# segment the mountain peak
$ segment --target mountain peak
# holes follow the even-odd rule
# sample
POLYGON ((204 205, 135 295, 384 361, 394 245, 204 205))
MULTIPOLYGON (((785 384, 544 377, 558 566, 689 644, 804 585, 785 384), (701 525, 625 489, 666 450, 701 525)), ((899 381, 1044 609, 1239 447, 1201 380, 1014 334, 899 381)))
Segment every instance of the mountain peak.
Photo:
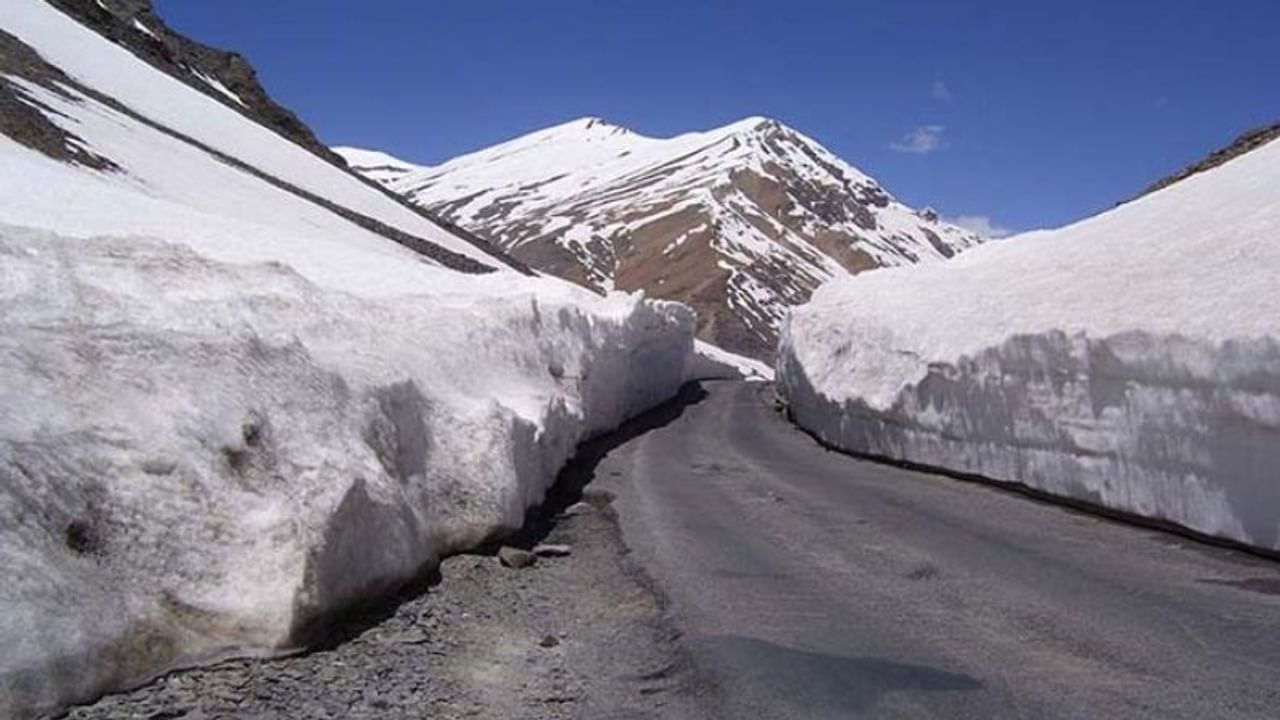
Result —
POLYGON ((595 116, 585 116, 561 125, 560 127, 589 132, 590 134, 619 135, 631 134, 631 130, 622 126, 613 123, 601 117, 595 116))
POLYGON ((747 117, 724 126, 711 132, 727 134, 741 134, 745 133, 758 134, 782 129, 789 130, 784 124, 775 119, 763 116, 756 115, 747 117))
POLYGON ((829 279, 878 267, 942 260, 981 240, 977 236, 899 203, 876 182, 810 138, 770 117, 750 116, 721 127, 664 138, 645 137, 596 117, 584 117, 405 175, 402 179, 381 178, 389 187, 458 225, 485 236, 537 268, 598 290, 644 290, 654 297, 684 301, 699 311, 699 337, 732 351, 763 358, 771 353, 786 308, 805 301, 814 288, 829 279))

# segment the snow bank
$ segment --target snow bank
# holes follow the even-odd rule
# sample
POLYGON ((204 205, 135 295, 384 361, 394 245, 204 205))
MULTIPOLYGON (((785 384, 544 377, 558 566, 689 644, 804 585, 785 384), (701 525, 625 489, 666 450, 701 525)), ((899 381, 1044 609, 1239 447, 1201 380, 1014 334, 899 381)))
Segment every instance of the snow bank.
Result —
POLYGON ((279 262, 231 263, 199 255, 186 246, 142 238, 76 238, 0 225, 0 564, 7 570, 0 600, 0 716, 36 711, 139 681, 161 671, 234 653, 269 653, 291 646, 318 616, 396 587, 448 552, 520 524, 525 510, 538 501, 578 442, 668 398, 683 383, 694 321, 685 307, 617 294, 604 298, 562 283, 503 275, 500 295, 481 277, 452 281, 450 291, 369 298, 324 288, 279 262))
POLYGON ((687 369, 687 380, 734 379, 759 382, 773 381, 774 377, 774 370, 763 362, 732 353, 702 340, 695 340, 693 355, 687 369))
POLYGON ((1068 228, 995 242, 938 265, 874 272, 822 288, 808 305, 794 311, 784 329, 778 365, 779 382, 799 423, 829 443, 854 451, 892 457, 1014 482, 1272 550, 1280 550, 1280 271, 1280 143, 1274 143, 1201 175, 1068 228))

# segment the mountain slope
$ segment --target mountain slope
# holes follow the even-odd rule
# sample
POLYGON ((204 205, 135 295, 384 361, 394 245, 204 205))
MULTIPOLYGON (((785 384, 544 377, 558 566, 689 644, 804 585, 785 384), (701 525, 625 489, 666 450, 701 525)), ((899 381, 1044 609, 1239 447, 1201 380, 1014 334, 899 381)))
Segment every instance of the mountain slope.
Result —
MULTIPOLYGON (((9 77, 0 84, 0 122, 7 137, 45 152, 64 153, 61 148, 74 147, 95 124, 78 119, 84 110, 99 106, 168 137, 179 145, 198 148, 197 158, 214 153, 222 164, 242 171, 336 217, 294 224, 295 232, 317 227, 354 225, 456 269, 479 273, 506 266, 524 269, 495 247, 468 234, 459 234, 414 205, 353 173, 292 113, 276 104, 258 83, 252 68, 239 55, 210 48, 171 31, 152 10, 149 0, 50 0, 50 4, 81 24, 76 34, 110 42, 119 49, 108 53, 86 52, 55 67, 46 61, 43 40, 59 30, 47 22, 37 33, 34 25, 18 39, 8 32, 1 35, 0 71, 9 77), (74 106, 85 97, 84 107, 47 117, 31 110, 38 103, 51 110, 59 105, 39 100, 45 92, 74 106), (117 67, 125 52, 149 66, 152 72, 139 62, 117 67), (148 84, 156 75, 163 72, 165 91, 148 84), (172 93, 178 84, 196 92, 172 93), (171 97, 177 99, 171 108, 162 103, 171 97)), ((257 224, 288 224, 289 216, 255 215, 252 204, 246 207, 218 206, 257 224)), ((214 182, 203 200, 207 210, 226 189, 214 182)), ((120 175, 129 175, 131 169, 115 166, 120 175)), ((199 172, 184 183, 189 186, 202 176, 199 172)), ((317 208, 296 212, 301 217, 317 208)), ((160 181, 156 187, 176 187, 160 181)), ((246 182, 233 172, 238 185, 246 182)))
POLYGON ((328 240, 360 242, 385 254, 385 240, 394 239, 416 256, 460 271, 485 272, 505 265, 496 253, 461 239, 345 171, 175 79, 137 62, 125 49, 107 45, 91 31, 50 9, 35 13, 25 1, 0 8, 3 50, 0 54, 0 102, 6 107, 5 140, 36 152, 13 154, 0 201, 4 221, 71 232, 169 233, 180 228, 190 242, 227 251, 226 234, 212 231, 212 224, 179 220, 192 210, 225 226, 237 226, 240 248, 263 258, 295 241, 312 243, 320 255, 328 240), (84 43, 86 51, 68 54, 60 45, 66 42, 84 43), (105 192, 113 196, 112 202, 92 203, 84 199, 105 192), (83 166, 101 171, 91 176, 78 170, 83 166), (33 186, 43 196, 33 201, 33 186))
POLYGON ((1273 551, 1280 551, 1280 489, 1275 470, 1280 464, 1280 280, 1280 142, 1270 142, 1094 217, 1057 230, 1028 233, 977 249, 944 266, 895 269, 830 284, 790 315, 780 347, 779 382, 796 421, 833 446, 1026 485, 1044 492, 1169 523, 1273 551))
POLYGON ((172 31, 153 9, 151 0, 49 0, 52 4, 107 39, 128 49, 142 60, 239 111, 245 112, 257 122, 314 153, 332 161, 336 159, 297 116, 274 101, 260 84, 252 66, 238 53, 219 50, 172 31))
POLYGON ((944 259, 981 241, 976 235, 940 221, 932 211, 918 212, 901 204, 873 180, 805 136, 773 120, 756 117, 714 130, 664 139, 648 138, 593 117, 539 131, 434 167, 420 167, 383 154, 349 148, 334 148, 356 169, 446 219, 479 233, 530 265, 595 289, 643 289, 652 296, 687 302, 699 312, 699 337, 727 349, 758 357, 771 357, 778 324, 789 306, 801 303, 824 281, 871 269, 944 259))
POLYGON ((1280 137, 1280 123, 1273 123, 1266 126, 1251 129, 1241 134, 1231 144, 1214 151, 1204 158, 1178 171, 1151 184, 1135 197, 1141 197, 1163 189, 1197 174, 1217 167, 1235 158, 1264 146, 1280 137))

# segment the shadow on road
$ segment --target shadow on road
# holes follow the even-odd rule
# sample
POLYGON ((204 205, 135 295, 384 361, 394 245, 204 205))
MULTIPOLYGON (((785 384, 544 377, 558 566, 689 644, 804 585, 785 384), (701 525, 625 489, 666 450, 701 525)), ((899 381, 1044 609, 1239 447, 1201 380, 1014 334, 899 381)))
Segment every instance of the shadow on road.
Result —
POLYGON ((901 663, 873 657, 852 657, 801 650, 758 639, 739 636, 709 636, 694 641, 695 655, 710 655, 715 666, 731 670, 726 674, 744 687, 741 694, 735 693, 736 701, 745 707, 772 698, 764 706, 776 705, 779 698, 786 704, 827 715, 833 712, 857 714, 872 708, 887 694, 898 692, 972 691, 983 688, 982 682, 968 675, 944 671, 927 666, 901 663))
MULTIPOLYGON (((579 445, 576 453, 561 471, 542 504, 527 511, 523 529, 493 538, 472 552, 494 554, 503 545, 531 548, 546 537, 553 528, 557 517, 568 507, 582 499, 583 489, 594 477, 597 466, 613 450, 640 435, 673 422, 689 407, 701 403, 709 394, 698 381, 683 385, 674 398, 625 423, 615 430, 605 433, 579 445)), ((306 653, 328 650, 350 640, 392 616, 401 604, 428 591, 441 581, 439 568, 430 567, 396 591, 379 596, 369 601, 319 616, 292 631, 292 642, 306 653)))
POLYGON ((545 538, 554 526, 557 517, 567 508, 583 499, 586 486, 594 479, 597 467, 613 450, 643 434, 670 424, 680 418, 687 409, 704 401, 709 395, 700 382, 692 382, 683 386, 674 398, 625 423, 615 430, 598 436, 580 445, 575 455, 561 471, 542 504, 528 511, 522 530, 490 542, 483 551, 496 552, 498 544, 530 548, 545 538))

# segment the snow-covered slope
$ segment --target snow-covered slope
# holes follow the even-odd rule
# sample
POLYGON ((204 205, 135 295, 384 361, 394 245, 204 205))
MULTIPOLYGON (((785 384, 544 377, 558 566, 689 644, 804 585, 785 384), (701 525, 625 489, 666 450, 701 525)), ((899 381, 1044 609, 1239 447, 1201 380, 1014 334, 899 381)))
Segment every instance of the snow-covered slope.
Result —
POLYGON ((305 243, 320 263, 334 244, 364 246, 372 255, 420 260, 473 271, 503 266, 495 255, 456 236, 359 179, 177 79, 160 72, 50 6, 30 0, 17 0, 0 5, 0 27, 5 33, 0 61, 6 105, 27 107, 30 121, 12 124, 5 134, 7 171, 0 179, 0 209, 6 222, 54 228, 74 235, 105 233, 162 234, 225 259, 298 259, 292 249, 305 243), (37 145, 41 141, 89 149, 110 164, 53 162, 37 145), (418 251, 389 247, 387 237, 393 237, 418 251), (108 172, 84 173, 84 164, 100 166, 108 172), (193 212, 208 218, 207 222, 188 222, 193 212), (106 202, 85 202, 87 196, 105 196, 106 202))
POLYGON ((151 0, 47 0, 52 4, 104 37, 128 49, 137 57, 295 143, 332 162, 341 162, 296 115, 276 102, 258 80, 254 69, 244 57, 235 52, 212 47, 173 31, 153 9, 151 0))
POLYGON ((1077 225, 991 243, 943 265, 877 272, 823 287, 809 304, 793 311, 783 333, 778 370, 795 419, 824 440, 847 449, 974 473, 1160 520, 1272 550, 1280 548, 1280 145, 1275 142, 1077 225))
POLYGON ((917 212, 896 201, 875 181, 803 135, 775 121, 756 117, 714 130, 661 139, 645 137, 597 118, 586 118, 543 130, 433 167, 417 167, 382 154, 348 148, 335 148, 353 167, 447 219, 484 236, 533 266, 597 289, 644 289, 654 296, 687 302, 699 312, 699 337, 727 349, 759 357, 771 357, 778 324, 787 307, 804 301, 821 282, 873 268, 939 260, 980 241, 979 237, 942 222, 930 211, 917 212))
POLYGON ((0 2, 0 568, 0 717, 29 716, 182 666, 236 653, 265 655, 306 642, 331 614, 396 588, 449 552, 519 524, 579 442, 672 395, 692 369, 693 317, 686 307, 619 294, 603 297, 556 279, 531 277, 508 269, 500 256, 448 232, 426 216, 212 95, 157 68, 40 0, 0 2))
POLYGON ((394 182, 418 167, 384 152, 346 147, 335 148, 336 153, 354 170, 365 176, 386 186, 391 186, 394 182))

